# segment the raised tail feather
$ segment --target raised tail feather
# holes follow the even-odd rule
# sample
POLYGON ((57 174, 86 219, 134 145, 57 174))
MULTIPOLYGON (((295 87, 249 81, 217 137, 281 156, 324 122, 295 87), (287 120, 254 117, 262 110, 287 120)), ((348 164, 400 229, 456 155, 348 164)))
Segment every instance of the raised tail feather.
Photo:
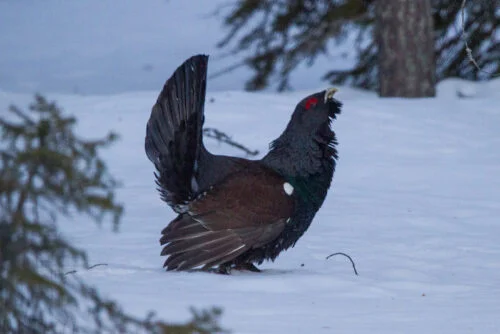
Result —
POLYGON ((166 82, 153 108, 146 130, 145 149, 149 160, 153 162, 158 172, 156 176, 162 199, 175 208, 194 197, 198 189, 195 176, 198 166, 198 160, 203 149, 202 135, 208 56, 204 55, 196 55, 185 61, 166 82))

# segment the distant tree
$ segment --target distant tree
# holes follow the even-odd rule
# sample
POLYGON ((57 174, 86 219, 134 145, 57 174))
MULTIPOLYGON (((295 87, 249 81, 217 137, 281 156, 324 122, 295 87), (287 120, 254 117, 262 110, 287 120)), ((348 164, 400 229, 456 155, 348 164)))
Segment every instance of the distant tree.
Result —
POLYGON ((67 265, 89 267, 85 251, 76 248, 61 237, 58 232, 56 223, 74 213, 87 214, 93 221, 100 222, 109 214, 116 228, 124 208, 114 200, 114 192, 118 183, 108 172, 105 162, 98 155, 99 150, 110 145, 117 137, 112 133, 99 140, 83 140, 73 133, 76 118, 63 116, 57 105, 38 95, 27 113, 16 107, 11 107, 9 116, 0 118, 0 333, 137 333, 141 332, 170 333, 209 333, 222 331, 216 322, 221 311, 215 309, 193 314, 193 320, 184 325, 171 325, 154 321, 152 313, 141 319, 124 313, 115 302, 102 298, 95 288, 88 285, 76 275, 67 275, 67 265))
POLYGON ((430 4, 430 0, 377 0, 375 4, 376 21, 375 28, 375 41, 378 47, 379 87, 379 94, 383 97, 429 97, 435 95, 435 69, 433 35, 433 25, 430 4))
MULTIPOLYGON (((278 82, 278 90, 290 89, 289 81, 290 75, 300 64, 312 65, 318 56, 335 54, 335 47, 354 41, 352 49, 343 56, 355 59, 355 66, 349 69, 334 69, 333 59, 331 68, 322 78, 334 84, 348 83, 356 87, 380 91, 378 60, 380 54, 375 35, 376 8, 377 0, 238 0, 218 9, 217 14, 223 16, 223 24, 228 30, 228 34, 217 45, 232 54, 244 54, 244 62, 230 67, 247 66, 253 70, 253 75, 245 86, 249 90, 258 90, 269 86, 271 80, 278 82)), ((431 8, 434 29, 435 81, 450 77, 458 77, 471 80, 487 79, 500 74, 500 38, 498 38, 500 23, 500 0, 467 0, 464 10, 464 25, 465 36, 462 35, 462 0, 431 0, 431 8), (482 71, 478 70, 470 60, 465 50, 463 37, 467 40, 473 57, 482 71)))

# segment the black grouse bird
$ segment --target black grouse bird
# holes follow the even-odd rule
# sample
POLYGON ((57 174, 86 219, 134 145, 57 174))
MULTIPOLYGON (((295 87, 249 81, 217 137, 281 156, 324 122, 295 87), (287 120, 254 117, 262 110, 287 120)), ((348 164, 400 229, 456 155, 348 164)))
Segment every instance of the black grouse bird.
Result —
POLYGON ((178 215, 162 232, 161 243, 164 247, 161 254, 168 256, 164 265, 168 270, 187 270, 197 268, 227 273, 233 268, 259 271, 254 263, 260 264, 265 260, 274 260, 280 252, 293 246, 308 228, 314 216, 323 203, 332 179, 337 159, 336 136, 329 126, 340 112, 341 103, 332 97, 336 89, 329 89, 309 96, 299 102, 283 134, 271 143, 269 153, 260 160, 254 161, 241 158, 211 154, 204 146, 202 137, 208 56, 196 55, 185 61, 166 82, 153 108, 147 127, 145 145, 147 156, 156 166, 156 180, 162 200, 166 201, 178 215))

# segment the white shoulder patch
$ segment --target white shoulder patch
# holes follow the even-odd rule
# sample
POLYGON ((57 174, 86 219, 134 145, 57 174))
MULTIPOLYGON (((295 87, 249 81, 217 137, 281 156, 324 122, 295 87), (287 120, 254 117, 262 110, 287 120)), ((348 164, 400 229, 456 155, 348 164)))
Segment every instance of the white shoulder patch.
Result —
POLYGON ((290 183, 286 182, 283 185, 284 190, 286 194, 290 196, 291 195, 293 194, 294 189, 292 185, 290 183))

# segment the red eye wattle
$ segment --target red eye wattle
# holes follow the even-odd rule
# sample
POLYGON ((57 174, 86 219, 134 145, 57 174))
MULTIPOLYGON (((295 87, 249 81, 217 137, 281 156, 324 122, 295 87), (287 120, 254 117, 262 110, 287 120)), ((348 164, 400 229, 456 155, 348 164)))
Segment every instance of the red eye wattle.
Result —
POLYGON ((316 105, 318 103, 318 99, 314 97, 309 98, 306 102, 305 105, 306 110, 308 110, 312 107, 316 105))

